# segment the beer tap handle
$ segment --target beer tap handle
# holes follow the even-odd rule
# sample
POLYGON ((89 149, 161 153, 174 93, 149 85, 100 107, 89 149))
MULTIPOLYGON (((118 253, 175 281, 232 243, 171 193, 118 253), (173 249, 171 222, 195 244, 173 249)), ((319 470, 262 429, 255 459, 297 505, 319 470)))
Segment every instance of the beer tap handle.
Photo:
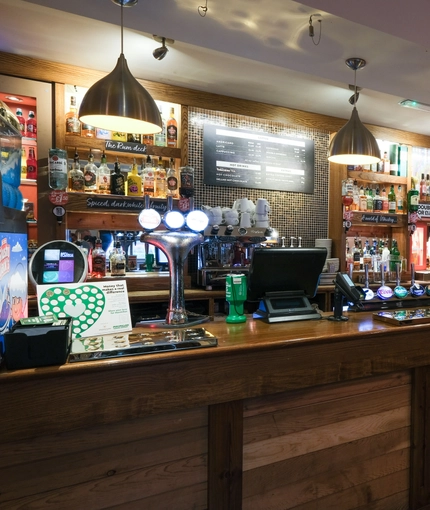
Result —
POLYGON ((298 247, 301 248, 302 246, 302 237, 298 237, 298 247))
POLYGON ((281 236, 282 245, 281 245, 284 249, 286 246, 285 241, 286 239, 284 235, 282 238, 281 236))
POLYGON ((293 236, 291 236, 290 239, 290 248, 293 248, 294 246, 294 240, 297 238, 293 236))

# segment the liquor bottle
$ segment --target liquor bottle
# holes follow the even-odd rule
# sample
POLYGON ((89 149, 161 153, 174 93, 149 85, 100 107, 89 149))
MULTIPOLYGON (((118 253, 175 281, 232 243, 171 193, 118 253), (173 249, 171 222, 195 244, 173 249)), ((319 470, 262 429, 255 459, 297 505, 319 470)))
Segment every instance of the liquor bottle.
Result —
POLYGON ((111 176, 110 187, 111 185, 111 194, 120 195, 125 195, 125 178, 122 172, 121 173, 120 165, 117 158, 114 166, 114 170, 111 176))
POLYGON ((382 161, 383 163, 383 173, 388 174, 390 173, 390 160, 388 156, 388 152, 385 151, 383 155, 382 161))
POLYGON ((173 148, 177 147, 177 122, 174 116, 174 110, 173 106, 170 110, 170 117, 167 123, 167 146, 173 148))
POLYGON ((34 112, 33 111, 29 111, 29 115, 26 126, 26 136, 30 138, 37 138, 37 123, 34 112))
POLYGON ((401 185, 398 185, 398 188, 396 197, 397 209, 397 213, 403 214, 404 210, 404 202, 403 189, 401 185))
POLYGON ((27 167, 26 160, 27 158, 25 148, 23 147, 21 151, 21 177, 22 179, 26 179, 27 177, 27 167))
POLYGON ((111 274, 113 276, 124 276, 126 271, 126 258, 120 242, 116 241, 114 249, 110 258, 110 262, 111 274))
POLYGON ((396 212, 396 206, 397 202, 396 201, 396 197, 394 189, 394 185, 391 185, 390 190, 388 196, 388 212, 392 214, 395 214, 396 212))
POLYGON ((26 124, 25 120, 23 116, 22 110, 21 108, 17 108, 16 112, 16 116, 18 120, 21 134, 23 136, 27 135, 26 134, 26 124))
POLYGON ((95 192, 97 189, 97 171, 98 171, 97 167, 94 163, 94 156, 90 151, 88 158, 88 163, 85 165, 84 170, 85 192, 95 192))
POLYGON ((96 132, 95 127, 92 126, 87 124, 82 124, 81 131, 81 135, 82 137, 91 138, 95 138, 96 132))
POLYGON ((419 192, 416 188, 416 184, 413 179, 412 182, 412 186, 410 190, 408 191, 407 196, 407 207, 409 212, 416 212, 418 211, 419 199, 419 192))
POLYGON ((127 142, 134 143, 141 143, 141 135, 136 133, 127 133, 127 142))
POLYGON ((400 261, 400 251, 399 251, 396 239, 392 239, 392 246, 390 252, 390 271, 395 272, 396 270, 396 263, 400 261))
POLYGON ((106 254, 102 247, 102 243, 99 232, 95 242, 95 247, 92 251, 92 276, 99 278, 106 276, 106 254))
POLYGON ((355 239, 353 251, 353 267, 355 271, 358 271, 360 268, 360 252, 357 239, 355 239))
POLYGON ((76 97, 71 95, 70 101, 70 105, 68 113, 66 113, 65 120, 66 124, 66 128, 65 135, 81 135, 81 126, 78 117, 76 102, 76 97))
POLYGON ((166 198, 166 171, 163 165, 162 159, 160 156, 156 170, 155 177, 155 197, 160 198, 166 198))
POLYGON ((37 175, 38 165, 35 156, 34 148, 30 146, 29 150, 29 154, 26 162, 27 164, 27 179, 32 179, 36 180, 37 179, 37 175))
POLYGON ((148 195, 152 197, 154 196, 155 186, 155 175, 151 159, 152 158, 148 155, 146 159, 146 162, 143 174, 143 194, 148 195))
POLYGON ((104 150, 101 157, 101 163, 97 171, 97 192, 103 194, 110 194, 111 190, 110 184, 111 176, 109 167, 107 165, 107 160, 104 150))
POLYGON ((142 196, 142 183, 141 178, 138 173, 138 168, 136 163, 136 159, 134 157, 134 161, 131 169, 131 173, 128 174, 127 181, 127 196, 142 196))
POLYGON ((69 191, 74 192, 85 192, 85 183, 84 174, 81 169, 79 155, 76 150, 74 157, 74 161, 68 175, 68 185, 69 191))
POLYGON ((425 176, 424 174, 421 174, 421 178, 419 190, 419 201, 422 202, 426 202, 427 200, 427 187, 426 183, 425 176))
POLYGON ((162 113, 162 111, 160 107, 159 109, 162 122, 162 128, 161 132, 155 134, 154 137, 154 145, 156 146, 160 146, 165 147, 166 145, 166 123, 162 113))
POLYGON ((170 158, 169 170, 168 170, 166 178, 167 182, 167 195, 175 198, 179 198, 179 192, 178 177, 177 172, 175 166, 175 162, 173 158, 170 158))
POLYGON ((189 166, 184 166, 186 167, 181 167, 180 172, 180 188, 179 192, 181 197, 186 198, 190 198, 194 196, 194 168, 189 166))
POLYGON ((367 211, 369 212, 373 212, 373 190, 372 188, 368 188, 367 197, 367 211))
POLYGON ((375 196, 373 200, 373 211, 376 212, 381 212, 382 210, 382 201, 381 197, 379 193, 379 189, 377 187, 375 194, 375 196))
POLYGON ((382 206, 381 209, 382 212, 388 212, 389 208, 389 206, 388 199, 385 187, 383 187, 381 193, 382 206))
POLYGON ((430 202, 430 176, 428 173, 426 176, 426 194, 427 202, 430 202))
POLYGON ((154 135, 152 134, 144 134, 146 135, 142 135, 142 143, 146 145, 154 145, 154 135))

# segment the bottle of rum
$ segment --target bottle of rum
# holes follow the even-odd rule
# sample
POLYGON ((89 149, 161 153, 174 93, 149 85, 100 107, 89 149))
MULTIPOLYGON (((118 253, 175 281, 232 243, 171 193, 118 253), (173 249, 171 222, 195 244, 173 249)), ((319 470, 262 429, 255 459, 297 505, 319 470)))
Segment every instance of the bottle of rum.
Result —
POLYGON ((26 126, 26 136, 29 138, 37 138, 37 123, 34 112, 33 111, 29 111, 29 115, 26 126))
POLYGON ((110 194, 111 188, 110 179, 111 181, 111 176, 109 167, 107 165, 107 160, 104 150, 101 157, 101 163, 97 171, 97 192, 103 194, 110 194))
POLYGON ((167 196, 170 196, 174 198, 179 198, 179 190, 178 175, 175 166, 175 162, 173 158, 170 158, 169 168, 167 172, 166 178, 167 182, 167 196))
POLYGON ((72 164, 72 167, 69 172, 68 177, 68 185, 69 191, 74 192, 85 192, 85 183, 84 174, 80 166, 80 162, 79 155, 76 150, 74 157, 74 160, 72 164))
POLYGON ((128 174, 127 181, 127 196, 142 196, 142 183, 140 175, 138 173, 138 168, 136 163, 136 159, 134 157, 134 161, 131 169, 131 173, 128 174))
POLYGON ((96 132, 95 127, 92 126, 87 124, 82 124, 81 131, 81 135, 82 137, 91 138, 95 138, 96 132))
POLYGON ((174 116, 174 109, 173 106, 170 110, 170 117, 168 121, 167 122, 167 146, 173 148, 177 147, 177 122, 174 116))
POLYGON ((156 170, 155 179, 155 197, 160 198, 166 198, 166 190, 167 186, 166 179, 166 171, 163 164, 162 158, 160 156, 156 170))
POLYGON ((126 271, 126 258, 120 242, 116 241, 114 249, 110 259, 111 275, 114 276, 124 276, 126 271))
POLYGON ((151 159, 151 158, 148 154, 146 161, 145 167, 143 173, 143 194, 148 195, 152 197, 154 196, 155 179, 155 175, 151 159))
POLYGON ((97 189, 97 171, 98 171, 97 167, 94 163, 94 156, 90 151, 88 158, 88 163, 85 165, 84 170, 85 192, 92 192, 94 193, 97 189))
POLYGON ((92 276, 99 278, 106 276, 106 254, 102 247, 102 243, 99 232, 95 242, 95 246, 92 252, 92 276))
POLYGON ((117 158, 114 166, 114 170, 111 176, 110 187, 111 185, 111 194, 120 195, 125 195, 125 178, 122 172, 121 173, 120 165, 117 158))
POLYGON ((180 172, 180 187, 179 192, 181 197, 186 198, 190 198, 194 196, 194 168, 189 166, 184 166, 186 167, 181 167, 180 172))
POLYGON ((29 154, 26 162, 27 164, 27 179, 32 179, 36 180, 37 178, 37 174, 38 166, 37 161, 35 157, 35 151, 33 147, 29 147, 29 154))
POLYGON ((152 134, 144 134, 146 135, 142 135, 142 143, 146 145, 154 145, 154 135, 152 134))
POLYGON ((81 135, 81 126, 78 117, 76 102, 76 97, 71 95, 70 101, 70 105, 69 110, 65 117, 66 126, 65 135, 81 135))
POLYGON ((21 135, 24 136, 26 135, 26 124, 25 120, 23 116, 22 110, 21 108, 17 108, 16 112, 16 116, 19 122, 21 135))

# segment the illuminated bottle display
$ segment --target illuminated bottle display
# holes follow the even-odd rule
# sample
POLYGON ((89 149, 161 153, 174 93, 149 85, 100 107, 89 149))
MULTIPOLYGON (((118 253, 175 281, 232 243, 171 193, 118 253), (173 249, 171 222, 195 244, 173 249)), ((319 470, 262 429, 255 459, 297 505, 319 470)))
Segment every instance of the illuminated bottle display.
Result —
POLYGON ((104 151, 101 157, 101 163, 97 171, 97 189, 98 193, 106 194, 110 194, 110 182, 111 178, 109 166, 108 168, 107 163, 107 159, 104 151))
POLYGON ((69 191, 76 192, 85 192, 85 183, 84 174, 80 167, 80 163, 79 154, 75 151, 74 159, 73 163, 68 175, 68 185, 69 191))
POLYGON ((143 194, 145 195, 154 196, 155 178, 155 174, 150 156, 148 155, 146 159, 146 162, 143 173, 143 194))
POLYGON ((134 160, 131 171, 128 175, 127 180, 127 196, 141 196, 142 192, 142 183, 140 175, 138 173, 138 168, 136 162, 136 158, 134 160))
POLYGON ((179 198, 179 190, 178 175, 175 167, 175 163, 173 158, 171 158, 170 161, 169 169, 166 176, 167 184, 167 195, 175 198, 179 198))
POLYGON ((92 258, 92 276, 100 278, 106 276, 106 254, 102 247, 102 242, 100 238, 100 234, 99 232, 95 242, 95 248, 93 249, 91 254, 92 258))

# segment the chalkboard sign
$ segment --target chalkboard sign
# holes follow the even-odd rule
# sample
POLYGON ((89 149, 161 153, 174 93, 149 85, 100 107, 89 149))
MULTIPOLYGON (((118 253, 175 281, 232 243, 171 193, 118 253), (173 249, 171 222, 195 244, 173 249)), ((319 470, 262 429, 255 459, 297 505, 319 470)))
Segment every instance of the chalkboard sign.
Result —
POLYGON ((288 191, 308 193, 314 193, 314 141, 298 137, 273 135, 255 131, 238 129, 209 124, 205 124, 203 133, 204 143, 204 183, 210 185, 288 191))

